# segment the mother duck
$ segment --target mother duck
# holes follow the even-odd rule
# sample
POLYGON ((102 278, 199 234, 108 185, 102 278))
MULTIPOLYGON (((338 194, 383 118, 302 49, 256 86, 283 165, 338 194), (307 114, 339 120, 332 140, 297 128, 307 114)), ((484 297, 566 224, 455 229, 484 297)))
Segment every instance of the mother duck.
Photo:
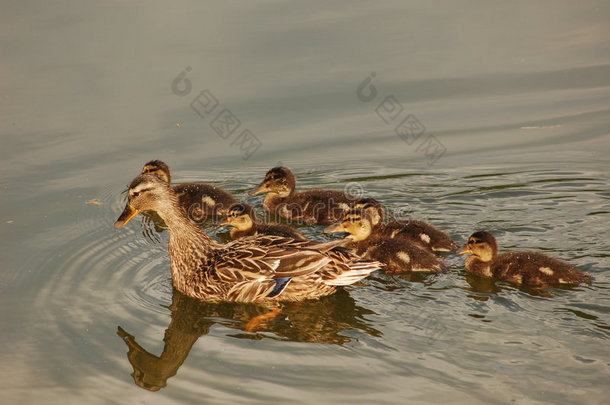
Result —
POLYGON ((267 301, 298 301, 333 294, 337 287, 354 283, 382 266, 379 262, 361 259, 340 247, 345 240, 329 242, 297 241, 279 236, 259 235, 240 239, 224 245, 212 239, 203 231, 190 222, 180 205, 176 192, 165 182, 152 174, 144 174, 136 177, 129 186, 127 204, 115 224, 115 228, 121 228, 142 211, 155 211, 170 228, 169 251, 172 279, 175 288, 186 295, 206 301, 262 302, 267 301))

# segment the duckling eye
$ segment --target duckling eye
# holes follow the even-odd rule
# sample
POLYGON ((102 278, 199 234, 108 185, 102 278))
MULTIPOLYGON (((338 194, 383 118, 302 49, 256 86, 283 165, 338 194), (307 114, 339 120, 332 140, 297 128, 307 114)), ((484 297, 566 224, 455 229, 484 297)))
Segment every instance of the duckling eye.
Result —
POLYGON ((133 197, 137 197, 140 193, 140 192, 135 191, 131 193, 132 198, 133 197))

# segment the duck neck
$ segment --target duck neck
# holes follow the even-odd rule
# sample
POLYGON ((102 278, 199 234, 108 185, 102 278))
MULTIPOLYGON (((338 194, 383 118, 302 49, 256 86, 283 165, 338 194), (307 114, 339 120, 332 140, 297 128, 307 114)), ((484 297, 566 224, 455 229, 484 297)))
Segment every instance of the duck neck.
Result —
POLYGON ((167 225, 170 231, 169 246, 169 251, 173 283, 176 288, 183 293, 187 293, 187 287, 197 275, 211 253, 219 244, 191 222, 180 207, 176 196, 172 195, 170 199, 162 202, 157 212, 167 225))
POLYGON ((293 193, 291 190, 290 194, 284 194, 270 193, 266 194, 263 203, 264 208, 269 212, 271 212, 278 216, 279 212, 275 212, 275 208, 286 201, 293 193))
POLYGON ((198 244, 203 241, 205 245, 217 243, 215 241, 188 219, 188 218, 180 206, 177 199, 172 198, 167 208, 158 211, 159 216, 162 218, 169 228, 171 233, 174 238, 191 240, 198 244))

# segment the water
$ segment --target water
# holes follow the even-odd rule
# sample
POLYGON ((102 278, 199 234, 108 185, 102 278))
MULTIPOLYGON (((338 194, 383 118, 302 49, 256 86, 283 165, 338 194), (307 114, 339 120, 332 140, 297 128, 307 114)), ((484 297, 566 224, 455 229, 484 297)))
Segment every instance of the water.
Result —
MULTIPOLYGON (((2 403, 264 403, 274 401, 333 403, 605 403, 609 394, 610 283, 608 277, 610 109, 609 8, 605 2, 513 4, 346 3, 295 5, 274 2, 216 5, 195 2, 106 4, 57 3, 51 8, 24 2, 2 2, 1 156, 0 281, 2 403), (167 232, 155 230, 149 221, 139 218, 120 231, 111 227, 124 205, 122 192, 145 161, 162 158, 173 167, 176 182, 202 180, 220 184, 260 208, 260 198, 245 194, 279 161, 295 170, 301 187, 348 188, 382 200, 395 214, 433 221, 460 242, 477 229, 491 229, 505 249, 533 248, 567 260, 595 277, 594 284, 542 292, 467 276, 462 257, 446 255, 451 273, 423 277, 375 275, 326 299, 286 306, 282 315, 251 333, 244 330, 248 320, 266 310, 249 305, 199 303, 172 291, 166 251, 167 232), (242 125, 225 139, 210 127, 217 111, 227 108, 242 125), (199 116, 189 104, 205 89, 218 103, 214 114, 199 116), (393 129, 410 114, 410 130, 400 138, 393 129), (247 128, 261 145, 236 142, 247 128), (175 81, 183 71, 190 83, 175 81)), ((328 238, 313 226, 300 229, 316 240, 328 238)), ((208 231, 221 238, 227 230, 209 224, 208 231)))

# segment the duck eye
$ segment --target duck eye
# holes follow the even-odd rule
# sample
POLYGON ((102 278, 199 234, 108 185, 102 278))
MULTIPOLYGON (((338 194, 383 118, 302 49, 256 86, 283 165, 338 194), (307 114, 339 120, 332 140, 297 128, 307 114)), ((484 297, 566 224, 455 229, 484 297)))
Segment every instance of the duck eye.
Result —
POLYGON ((133 197, 137 197, 140 193, 135 191, 133 192, 132 192, 131 196, 133 197))

